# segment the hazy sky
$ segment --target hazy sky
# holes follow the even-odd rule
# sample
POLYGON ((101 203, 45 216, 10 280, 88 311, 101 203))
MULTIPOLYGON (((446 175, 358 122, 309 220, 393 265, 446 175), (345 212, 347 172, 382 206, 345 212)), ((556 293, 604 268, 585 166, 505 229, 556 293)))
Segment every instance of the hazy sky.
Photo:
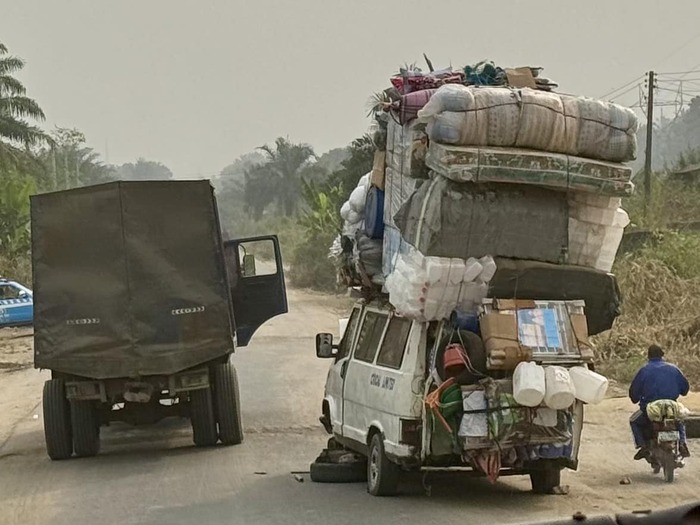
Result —
MULTIPOLYGON (((461 66, 487 57, 504 66, 544 65, 545 75, 561 83, 560 90, 598 97, 650 70, 681 71, 700 68, 700 1, 600 0, 531 0, 527 1, 465 0, 446 1, 372 0, 288 0, 284 1, 176 0, 0 0, 0 41, 28 62, 21 78, 48 115, 47 126, 76 127, 86 133, 90 145, 104 155, 108 143, 109 162, 120 163, 142 156, 164 162, 180 177, 211 176, 240 155, 281 135, 312 144, 318 153, 346 144, 367 128, 366 105, 370 94, 388 86, 388 78, 402 63, 420 61, 424 50, 436 66, 461 66)), ((634 91, 620 101, 630 105, 638 99, 634 91)))

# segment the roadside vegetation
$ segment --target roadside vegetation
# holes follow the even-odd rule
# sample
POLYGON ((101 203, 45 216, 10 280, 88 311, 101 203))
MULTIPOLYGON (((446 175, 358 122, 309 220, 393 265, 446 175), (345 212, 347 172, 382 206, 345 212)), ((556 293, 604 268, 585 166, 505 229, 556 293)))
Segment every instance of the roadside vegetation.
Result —
POLYGON ((636 371, 646 360, 646 348, 654 342, 666 349, 668 360, 679 365, 694 386, 700 386, 700 256, 700 231, 697 223, 700 219, 700 184, 680 185, 660 174, 655 179, 652 201, 645 216, 641 192, 622 204, 629 210, 632 222, 627 232, 639 232, 638 240, 621 248, 612 272, 617 276, 623 299, 622 315, 616 322, 612 330, 596 337, 594 342, 598 355, 598 366, 603 373, 623 382, 630 381, 636 371))

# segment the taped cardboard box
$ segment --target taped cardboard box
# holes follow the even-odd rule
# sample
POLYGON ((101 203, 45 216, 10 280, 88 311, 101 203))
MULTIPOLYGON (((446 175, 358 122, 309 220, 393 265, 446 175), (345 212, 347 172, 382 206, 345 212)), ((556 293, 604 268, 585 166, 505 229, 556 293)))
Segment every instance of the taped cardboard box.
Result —
POLYGON ((574 335, 575 336, 582 359, 587 362, 592 362, 594 359, 594 354, 593 349, 588 337, 588 326, 586 316, 583 314, 571 314, 570 317, 574 335))
POLYGON ((503 339, 513 341, 517 344, 518 340, 518 328, 515 314, 511 312, 506 313, 498 312, 493 312, 482 315, 480 321, 480 328, 482 336, 485 342, 492 338, 503 339))
POLYGON ((380 151, 378 150, 375 152, 373 166, 371 174, 371 184, 383 191, 384 191, 385 187, 386 154, 386 151, 380 151))
POLYGON ((532 350, 521 345, 518 336, 518 328, 515 313, 509 310, 508 312, 495 312, 484 314, 480 321, 480 328, 487 355, 487 365, 489 369, 514 369, 519 362, 532 360, 532 350))

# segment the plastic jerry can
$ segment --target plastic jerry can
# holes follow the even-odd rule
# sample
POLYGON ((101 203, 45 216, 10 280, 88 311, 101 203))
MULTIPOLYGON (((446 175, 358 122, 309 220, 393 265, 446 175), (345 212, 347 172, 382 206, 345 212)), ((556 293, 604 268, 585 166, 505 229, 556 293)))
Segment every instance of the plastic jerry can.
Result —
POLYGON ((568 369, 558 366, 549 366, 545 368, 545 375, 546 391, 544 399, 545 404, 550 408, 557 410, 561 410, 569 408, 575 401, 575 388, 568 369))
POLYGON ((515 401, 522 406, 533 407, 539 406, 544 399, 546 391, 545 372, 543 368, 535 363, 531 362, 519 362, 515 369, 513 379, 513 393, 515 401))
POLYGON ((608 380, 603 376, 582 366, 569 368, 570 375, 575 388, 576 398, 586 403, 593 404, 600 403, 604 398, 606 394, 608 386, 608 380))

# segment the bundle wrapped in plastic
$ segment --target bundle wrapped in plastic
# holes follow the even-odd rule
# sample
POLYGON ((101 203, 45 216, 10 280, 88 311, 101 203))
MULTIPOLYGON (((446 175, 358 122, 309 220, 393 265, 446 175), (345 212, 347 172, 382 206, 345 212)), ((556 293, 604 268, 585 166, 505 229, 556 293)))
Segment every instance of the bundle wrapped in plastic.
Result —
POLYGON ((568 263, 575 265, 584 266, 607 272, 611 271, 625 228, 629 223, 628 214, 620 207, 622 199, 596 196, 588 194, 572 193, 569 198, 569 244, 568 263))
POLYGON ((387 125, 387 149, 386 166, 396 171, 414 178, 426 178, 428 173, 425 163, 425 159, 428 148, 428 137, 425 124, 415 121, 402 125, 392 119, 387 125))
POLYGON ((354 250, 355 263, 359 273, 365 272, 369 277, 382 276, 382 254, 383 244, 381 239, 372 239, 360 230, 356 235, 356 240, 354 250))
POLYGON ((428 123, 428 133, 432 141, 454 145, 512 147, 539 150, 617 162, 629 161, 636 159, 636 135, 638 119, 632 110, 612 103, 524 88, 484 87, 455 85, 442 86, 418 113, 418 120, 428 123))
POLYGON ((385 287, 389 293, 389 300, 401 315, 421 321, 429 321, 447 319, 454 310, 467 311, 474 311, 476 307, 488 294, 488 283, 495 273, 496 266, 491 256, 485 256, 480 259, 471 258, 466 260, 455 258, 427 257, 409 245, 402 251, 398 251, 395 257, 396 261, 392 271, 386 279, 385 287))
POLYGON ((365 206, 371 172, 362 177, 346 202, 341 206, 340 215, 344 222, 343 227, 343 235, 354 238, 357 231, 363 227, 364 220, 365 206))

